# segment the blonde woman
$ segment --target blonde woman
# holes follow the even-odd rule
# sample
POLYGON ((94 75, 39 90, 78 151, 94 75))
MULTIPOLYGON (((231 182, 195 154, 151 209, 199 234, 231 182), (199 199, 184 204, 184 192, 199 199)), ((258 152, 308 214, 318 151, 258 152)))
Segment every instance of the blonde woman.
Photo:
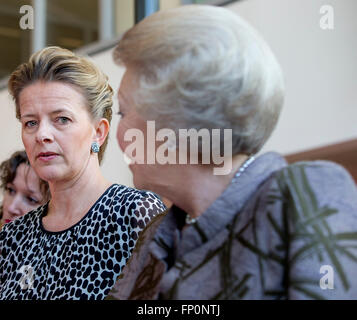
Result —
POLYGON ((104 299, 114 284, 131 254, 139 234, 141 230, 148 221, 164 209, 164 205, 157 196, 150 192, 142 191, 109 182, 101 173, 100 166, 108 140, 108 135, 112 112, 112 90, 105 75, 88 60, 78 56, 67 50, 56 47, 50 47, 37 52, 25 63, 19 66, 12 74, 9 81, 9 90, 16 104, 16 115, 22 126, 22 139, 31 165, 40 178, 48 182, 52 199, 45 205, 4 227, 0 234, 0 299, 104 299), (31 276, 25 284, 18 280, 21 272, 31 272, 31 276))

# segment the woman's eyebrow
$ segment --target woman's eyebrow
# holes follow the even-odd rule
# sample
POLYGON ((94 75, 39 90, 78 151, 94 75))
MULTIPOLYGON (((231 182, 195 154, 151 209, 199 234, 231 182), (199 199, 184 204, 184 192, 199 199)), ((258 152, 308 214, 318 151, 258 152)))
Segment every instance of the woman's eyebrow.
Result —
MULTIPOLYGON (((53 111, 52 110, 51 114, 58 114, 63 112, 67 112, 71 114, 74 114, 70 111, 72 110, 64 109, 58 109, 53 111)), ((29 114, 21 115, 20 119, 25 118, 31 118, 36 117, 36 114, 30 113, 29 114)))
POLYGON ((70 110, 66 109, 59 109, 52 111, 51 114, 57 114, 65 112, 67 112, 71 114, 73 114, 70 110))
POLYGON ((32 118, 36 116, 35 114, 24 114, 26 115, 22 115, 21 114, 20 119, 25 118, 32 118))

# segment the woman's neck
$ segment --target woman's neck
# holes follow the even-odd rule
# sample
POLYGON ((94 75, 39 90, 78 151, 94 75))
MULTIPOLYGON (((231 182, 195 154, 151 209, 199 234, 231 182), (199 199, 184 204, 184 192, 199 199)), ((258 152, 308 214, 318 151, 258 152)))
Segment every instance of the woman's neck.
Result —
POLYGON ((152 187, 153 191, 168 199, 174 204, 189 214, 191 218, 196 218, 203 214, 222 193, 227 188, 238 169, 249 157, 245 155, 238 155, 232 158, 232 169, 229 175, 213 175, 212 167, 206 166, 192 166, 188 165, 184 166, 178 166, 171 171, 170 172, 170 167, 167 167, 169 172, 165 173, 165 177, 170 177, 170 179, 162 180, 164 183, 159 182, 152 187))
POLYGON ((49 182, 51 197, 46 218, 47 220, 58 221, 56 222, 63 221, 63 225, 67 225, 80 220, 110 185, 112 184, 104 178, 100 170, 99 165, 92 161, 90 161, 87 167, 77 176, 72 179, 64 181, 55 181, 49 182))

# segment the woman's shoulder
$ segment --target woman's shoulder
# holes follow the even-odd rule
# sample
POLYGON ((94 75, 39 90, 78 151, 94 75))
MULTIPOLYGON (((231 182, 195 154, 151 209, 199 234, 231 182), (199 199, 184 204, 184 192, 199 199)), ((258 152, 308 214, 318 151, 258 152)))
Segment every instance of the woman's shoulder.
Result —
POLYGON ((277 178, 284 181, 293 190, 300 189, 304 192, 314 193, 317 197, 333 199, 337 200, 342 198, 351 201, 355 200, 355 204, 357 205, 357 188, 355 182, 349 172, 342 166, 334 162, 322 160, 316 161, 307 161, 297 162, 289 165, 284 168, 277 174, 277 178))
POLYGON ((108 199, 104 199, 107 204, 111 204, 115 211, 125 211, 130 214, 138 211, 143 214, 145 212, 155 214, 166 210, 166 207, 158 195, 151 191, 138 189, 118 184, 113 184, 108 193, 108 199))
POLYGON ((336 299, 355 299, 357 295, 357 265, 356 261, 357 235, 357 188, 349 173, 341 166, 335 163, 327 161, 306 161, 288 165, 275 172, 259 188, 256 194, 239 214, 232 229, 233 233, 226 239, 236 239, 243 249, 235 250, 239 252, 251 252, 253 258, 258 257, 264 265, 263 270, 274 270, 275 273, 263 272, 262 276, 271 279, 271 283, 281 284, 281 274, 287 274, 286 286, 283 291, 277 290, 281 296, 285 296, 291 299, 323 298, 336 299), (331 271, 336 273, 334 290, 323 290, 318 285, 323 278, 321 266, 329 266, 331 271))
POLYGON ((357 187, 353 179, 347 170, 339 164, 329 161, 311 161, 297 162, 289 165, 274 173, 259 189, 256 196, 250 203, 256 207, 259 201, 261 213, 269 212, 270 218, 281 222, 283 217, 287 218, 291 224, 291 229, 297 228, 301 225, 309 226, 312 221, 316 224, 328 226, 330 233, 341 231, 355 233, 357 238, 357 187))
POLYGON ((324 179, 326 178, 326 174, 330 179, 333 175, 336 178, 346 180, 353 180, 351 176, 347 170, 341 165, 335 162, 330 161, 326 160, 315 160, 313 161, 301 161, 293 163, 283 168, 282 171, 291 170, 303 170, 308 171, 307 175, 318 175, 319 178, 324 179))
MULTIPOLYGON (((339 274, 339 279, 335 280, 336 288, 333 292, 319 291, 318 295, 333 299, 355 299, 357 278, 355 250, 357 246, 357 187, 351 176, 345 168, 332 161, 315 161, 297 162, 286 167, 277 174, 275 188, 270 190, 272 205, 268 206, 269 214, 266 223, 270 230, 267 234, 283 234, 284 243, 281 247, 289 247, 289 252, 291 256, 289 260, 289 269, 293 279, 292 283, 300 277, 312 280, 319 284, 319 272, 322 273, 321 266, 329 266, 339 274), (279 205, 274 207, 274 202, 279 205), (279 221, 285 221, 279 225, 279 221)), ((293 299, 304 297, 302 290, 292 286, 289 295, 293 299)), ((318 292, 309 287, 307 280, 305 284, 298 285, 306 292, 318 292)))
MULTIPOLYGON (((253 215, 261 217, 269 217, 271 220, 266 226, 274 226, 269 223, 273 221, 282 221, 286 218, 290 221, 292 230, 295 226, 304 225, 310 225, 310 221, 320 222, 324 225, 329 225, 331 232, 335 229, 348 230, 348 232, 357 232, 357 188, 355 183, 351 176, 345 168, 338 164, 330 161, 309 161, 297 162, 286 166, 276 171, 267 179, 261 184, 255 193, 250 199, 245 207, 247 220, 253 215)), ((237 226, 240 226, 241 219, 236 219, 237 226)))
POLYGON ((29 232, 35 231, 39 229, 39 218, 47 204, 45 204, 35 209, 13 221, 4 225, 0 232, 0 242, 6 239, 4 238, 17 236, 19 233, 26 234, 29 232))
POLYGON ((141 190, 117 184, 112 186, 108 192, 108 196, 106 200, 104 197, 99 207, 99 211, 108 212, 103 214, 120 225, 122 231, 126 230, 131 238, 129 239, 137 240, 139 234, 152 219, 166 211, 166 207, 158 195, 153 192, 146 190, 141 190))

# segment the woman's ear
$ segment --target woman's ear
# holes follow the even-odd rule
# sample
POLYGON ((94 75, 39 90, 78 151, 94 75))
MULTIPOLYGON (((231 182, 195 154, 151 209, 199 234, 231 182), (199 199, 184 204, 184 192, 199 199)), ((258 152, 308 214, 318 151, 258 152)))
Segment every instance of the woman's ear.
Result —
POLYGON ((99 144, 101 146, 104 142, 108 134, 110 129, 110 125, 107 119, 103 118, 102 118, 96 123, 95 130, 95 136, 96 140, 99 144))

